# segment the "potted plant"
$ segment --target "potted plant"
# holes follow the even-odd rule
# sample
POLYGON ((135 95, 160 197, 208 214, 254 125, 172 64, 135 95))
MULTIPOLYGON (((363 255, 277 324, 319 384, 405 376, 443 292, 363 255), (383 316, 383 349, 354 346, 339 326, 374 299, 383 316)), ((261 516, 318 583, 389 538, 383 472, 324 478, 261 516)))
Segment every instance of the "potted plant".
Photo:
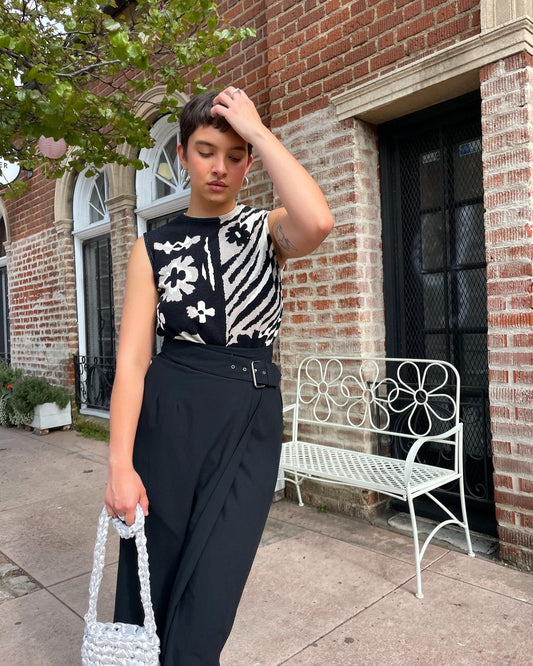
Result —
POLYGON ((68 392, 62 388, 51 384, 43 377, 24 376, 20 370, 14 370, 10 368, 2 368, 0 372, 0 423, 7 426, 12 425, 29 425, 37 431, 46 431, 51 428, 62 427, 72 424, 71 418, 70 401, 68 392))
POLYGON ((0 365, 0 425, 6 427, 24 425, 25 420, 25 416, 15 411, 12 402, 13 387, 16 382, 22 378, 23 374, 22 370, 13 368, 1 362, 0 365))

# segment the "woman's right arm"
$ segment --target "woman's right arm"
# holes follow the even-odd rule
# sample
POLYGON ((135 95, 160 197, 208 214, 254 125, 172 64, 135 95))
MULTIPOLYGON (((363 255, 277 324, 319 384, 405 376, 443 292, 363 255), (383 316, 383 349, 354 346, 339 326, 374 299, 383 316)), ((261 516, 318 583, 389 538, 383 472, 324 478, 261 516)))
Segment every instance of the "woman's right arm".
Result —
POLYGON ((125 298, 121 323, 117 365, 110 406, 110 439, 107 488, 105 494, 105 504, 110 515, 125 515, 127 525, 134 524, 136 504, 140 503, 146 516, 148 512, 148 500, 144 486, 133 466, 133 446, 143 397, 144 381, 152 355, 155 326, 155 317, 158 295, 154 283, 152 269, 142 236, 134 245, 128 266, 125 298))

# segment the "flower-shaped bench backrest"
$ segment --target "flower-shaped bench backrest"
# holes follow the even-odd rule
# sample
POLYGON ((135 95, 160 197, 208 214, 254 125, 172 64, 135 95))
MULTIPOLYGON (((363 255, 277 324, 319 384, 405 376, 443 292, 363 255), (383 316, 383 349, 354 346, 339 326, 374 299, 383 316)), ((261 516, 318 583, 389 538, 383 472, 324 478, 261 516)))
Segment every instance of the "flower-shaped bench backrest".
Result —
POLYGON ((324 357, 316 356, 307 358, 300 364, 298 375, 297 415, 300 422, 356 428, 370 432, 391 434, 414 439, 423 436, 439 434, 459 423, 459 400, 460 380, 456 369, 448 362, 433 360, 337 357, 324 357))

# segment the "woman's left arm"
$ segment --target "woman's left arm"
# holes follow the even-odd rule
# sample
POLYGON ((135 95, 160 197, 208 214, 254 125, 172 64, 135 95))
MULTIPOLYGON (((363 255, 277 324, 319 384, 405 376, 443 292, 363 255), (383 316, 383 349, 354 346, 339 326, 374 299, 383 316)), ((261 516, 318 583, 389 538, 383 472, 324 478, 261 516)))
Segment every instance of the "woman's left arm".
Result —
POLYGON ((270 212, 269 217, 269 228, 277 249, 280 262, 290 257, 301 257, 313 251, 326 238, 333 226, 334 220, 322 191, 310 175, 262 122, 253 103, 242 90, 236 90, 229 87, 214 99, 213 114, 223 115, 237 133, 254 146, 254 153, 258 154, 268 172, 283 206, 270 212))
POLYGON ((275 243, 279 258, 283 260, 292 257, 300 257, 308 254, 321 244, 333 227, 334 220, 321 189, 305 169, 263 124, 264 131, 260 133, 253 144, 271 178, 283 206, 270 212, 269 217, 269 226, 271 235, 275 243))

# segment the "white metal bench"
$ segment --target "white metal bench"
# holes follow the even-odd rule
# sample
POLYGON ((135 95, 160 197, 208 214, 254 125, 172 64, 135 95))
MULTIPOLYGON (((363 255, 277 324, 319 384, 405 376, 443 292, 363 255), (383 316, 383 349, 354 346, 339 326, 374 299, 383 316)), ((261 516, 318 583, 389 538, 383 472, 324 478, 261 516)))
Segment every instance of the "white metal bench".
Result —
POLYGON ((418 597, 422 599, 421 562, 428 545, 437 532, 446 525, 455 524, 464 529, 469 556, 474 556, 467 521, 463 481, 463 431, 459 416, 460 379, 457 370, 449 363, 434 360, 379 358, 331 357, 314 356, 304 359, 298 370, 296 402, 284 408, 284 413, 292 412, 292 434, 290 440, 283 443, 280 468, 285 480, 296 484, 300 507, 303 506, 300 484, 307 479, 371 490, 408 502, 413 533, 418 597), (438 505, 446 517, 428 535, 421 547, 419 542, 414 499, 424 494, 438 505), (450 484, 459 485, 462 519, 457 518, 431 491, 450 484), (399 457, 366 452, 373 449, 389 448, 400 453, 399 457))

